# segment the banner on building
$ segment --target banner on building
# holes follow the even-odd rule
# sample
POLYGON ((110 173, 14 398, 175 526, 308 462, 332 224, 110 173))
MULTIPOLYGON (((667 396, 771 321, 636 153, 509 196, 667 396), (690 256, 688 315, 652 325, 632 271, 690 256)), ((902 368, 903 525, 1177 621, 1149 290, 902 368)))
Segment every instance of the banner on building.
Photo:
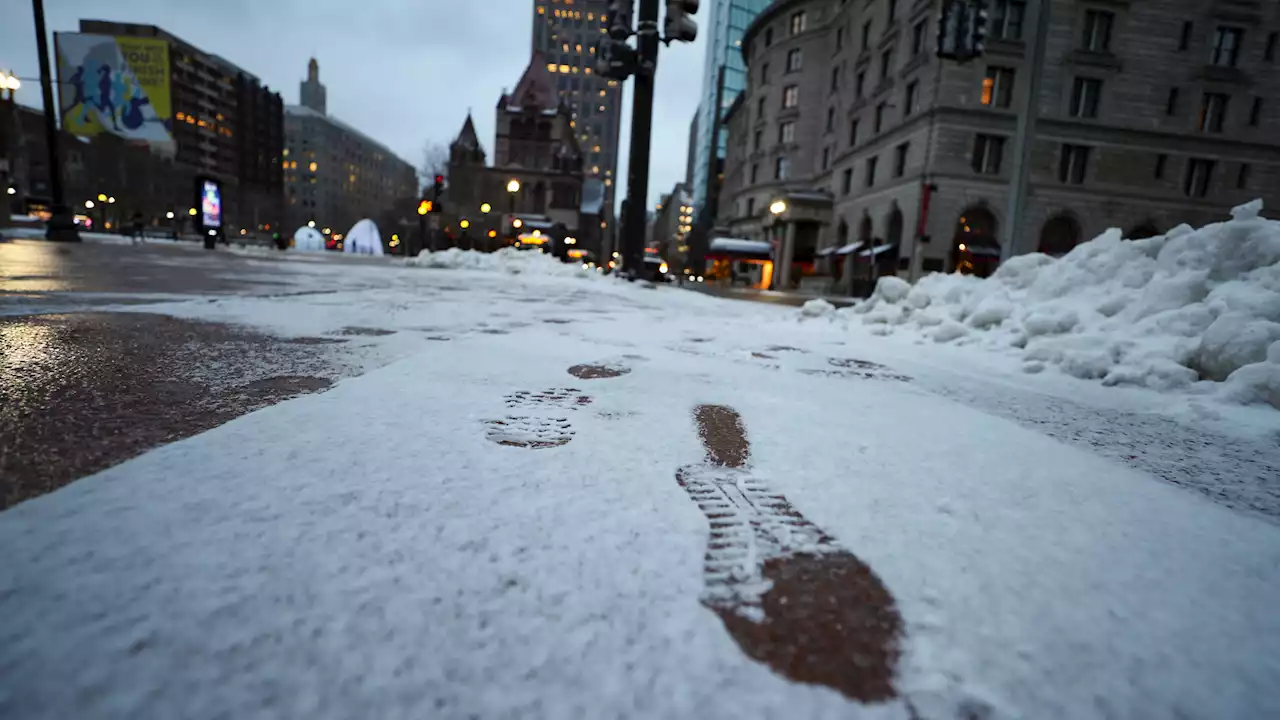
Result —
POLYGON ((170 62, 168 42, 161 39, 98 35, 79 33, 57 33, 55 39, 58 73, 59 103, 62 128, 78 136, 93 136, 106 132, 127 139, 159 145, 172 145, 171 123, 170 62))

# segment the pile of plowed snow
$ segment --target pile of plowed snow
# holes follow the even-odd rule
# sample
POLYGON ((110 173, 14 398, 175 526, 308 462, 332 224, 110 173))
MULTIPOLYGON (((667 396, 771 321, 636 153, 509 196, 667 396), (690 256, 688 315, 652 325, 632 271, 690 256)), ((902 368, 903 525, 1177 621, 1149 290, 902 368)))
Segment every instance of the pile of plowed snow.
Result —
POLYGON ((931 274, 913 286, 897 277, 881 278, 871 298, 840 314, 858 317, 880 335, 905 330, 919 333, 939 343, 973 344, 1021 353, 1025 372, 1039 372, 1051 365, 1076 378, 1100 379, 1106 385, 1129 384, 1165 390, 1211 382, 1227 399, 1242 403, 1267 403, 1280 408, 1280 222, 1259 218, 1260 200, 1233 209, 1231 220, 1197 229, 1182 224, 1162 236, 1128 241, 1114 228, 1057 259, 1038 253, 1011 258, 986 280, 957 274, 931 274))
POLYGON ((574 277, 598 277, 599 273, 584 268, 578 263, 564 263, 546 253, 533 250, 517 250, 508 246, 491 253, 453 248, 437 252, 425 251, 405 261, 407 266, 428 268, 496 271, 517 274, 548 275, 574 277))

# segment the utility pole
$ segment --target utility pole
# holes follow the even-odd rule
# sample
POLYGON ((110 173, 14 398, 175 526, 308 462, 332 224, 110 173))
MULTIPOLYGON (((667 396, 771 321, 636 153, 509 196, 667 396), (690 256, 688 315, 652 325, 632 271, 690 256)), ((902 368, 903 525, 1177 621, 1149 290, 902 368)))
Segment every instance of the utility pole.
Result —
POLYGON ((636 34, 637 38, 637 61, 634 71, 632 131, 629 159, 627 212, 624 221, 624 247, 623 252, 624 268, 634 277, 642 273, 650 156, 654 85, 659 44, 658 15, 658 0, 639 0, 636 34))
POLYGON ((1014 157, 1005 225, 1005 233, 1001 243, 1001 263, 1016 255, 1021 238, 1022 222, 1028 193, 1032 153, 1039 109, 1040 88, 1045 56, 1047 34, 1049 25, 1051 0, 1033 0, 1031 4, 1035 19, 1034 32, 1028 54, 1030 60, 1029 75, 1024 94, 1020 99, 1017 126, 1014 144, 1014 157))
POLYGON ((56 115, 58 110, 54 103, 52 88, 52 77, 48 55, 48 44, 42 0, 33 0, 33 7, 44 109, 52 198, 51 215, 46 232, 47 239, 53 241, 71 241, 76 242, 81 240, 73 216, 66 204, 62 179, 62 168, 60 148, 60 137, 56 115))

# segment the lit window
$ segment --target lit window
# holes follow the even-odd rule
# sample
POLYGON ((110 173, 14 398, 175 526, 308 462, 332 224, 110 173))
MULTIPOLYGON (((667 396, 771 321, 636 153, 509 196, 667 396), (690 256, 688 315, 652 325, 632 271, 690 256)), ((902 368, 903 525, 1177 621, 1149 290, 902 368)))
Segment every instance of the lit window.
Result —
POLYGON ((559 66, 559 72, 564 73, 568 73, 570 72, 569 67, 570 66, 566 65, 563 64, 559 66))
POLYGON ((537 14, 541 15, 545 14, 545 7, 541 6, 537 6, 537 14))
POLYGON ((599 92, 600 97, 606 97, 607 93, 607 91, 602 89, 599 92))
POLYGON ((599 166, 593 166, 592 169, 592 173, 595 174, 599 174, 600 171, 599 166))
POLYGON ((318 168, 318 163, 313 161, 309 165, 309 170, 312 172, 316 172, 318 168))
POLYGON ((588 12, 587 14, 587 18, 590 22, 590 20, 594 20, 594 13, 590 12, 588 12))
POLYGON ((562 51, 567 53, 568 51, 569 53, 569 47, 568 43, 563 43, 562 46, 562 51))
POLYGON ((584 70, 585 74, 589 74, 588 75, 592 74, 592 68, 587 66, 584 70))

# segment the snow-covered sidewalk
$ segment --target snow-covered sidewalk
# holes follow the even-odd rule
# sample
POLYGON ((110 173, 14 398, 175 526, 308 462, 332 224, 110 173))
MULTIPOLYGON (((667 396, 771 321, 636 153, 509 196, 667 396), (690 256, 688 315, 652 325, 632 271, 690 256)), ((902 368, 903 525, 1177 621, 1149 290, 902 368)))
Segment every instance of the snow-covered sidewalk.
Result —
MULTIPOLYGON (((1110 448, 1152 442, 1161 426, 1261 447, 1250 468, 1275 467, 1273 412, 1101 386, 1072 378, 1007 372, 965 348, 925 346, 823 321, 796 321, 796 311, 585 277, 449 269, 316 266, 315 276, 382 272, 380 289, 162 304, 151 310, 305 336, 353 326, 396 331, 358 339, 390 364, 158 450, 0 514, 0 716, 32 718, 181 717, 852 717, 920 718, 1272 717, 1280 714, 1280 530, 1268 509, 1265 482, 1233 509, 1126 464, 1110 448), (900 624, 884 651, 846 658, 836 677, 859 677, 878 661, 892 662, 892 696, 862 705, 846 687, 792 682, 733 622, 771 617, 769 564, 804 554, 848 556, 875 576, 900 624), (750 453, 716 463, 707 458, 697 407, 730 407, 745 431, 750 453), (756 556, 715 555, 717 532, 749 508, 773 529, 744 541, 756 556), (1144 429, 1118 439, 1050 438, 1062 427, 1086 428, 1097 413, 1144 429), (616 371, 569 373, 584 363, 616 371), (1022 404, 1028 418, 994 407, 1022 404), (1069 398, 1043 410, 1034 399, 1069 398)), ((1185 476, 1202 483, 1213 459, 1203 452, 1185 476)))

